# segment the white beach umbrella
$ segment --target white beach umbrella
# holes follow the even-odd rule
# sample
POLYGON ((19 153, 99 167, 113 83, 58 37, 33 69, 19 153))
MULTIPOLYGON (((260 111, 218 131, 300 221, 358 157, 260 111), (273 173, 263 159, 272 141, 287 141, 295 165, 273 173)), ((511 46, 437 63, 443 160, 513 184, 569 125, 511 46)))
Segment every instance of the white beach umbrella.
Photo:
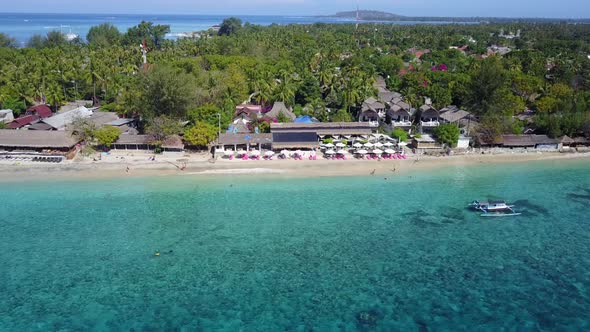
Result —
POLYGON ((257 156, 261 154, 261 152, 257 150, 251 150, 250 153, 251 155, 256 156, 257 156))
POLYGON ((285 156, 289 154, 289 151, 287 150, 282 150, 280 153, 280 154, 285 155, 285 156))
POLYGON ((342 155, 347 154, 347 151, 345 150, 340 150, 335 153, 342 155))
POLYGON ((370 148, 374 147, 374 144, 370 143, 366 143, 365 145, 364 143, 364 147, 370 148))
POLYGON ((342 148, 346 147, 346 144, 341 143, 337 143, 336 146, 337 147, 342 148))
POLYGON ((394 146, 394 144, 390 142, 387 142, 382 145, 386 147, 390 147, 394 146))
POLYGON ((325 153, 325 154, 330 155, 336 154, 337 153, 333 150, 327 150, 325 153))
POLYGON ((397 144, 400 146, 406 146, 409 144, 405 142, 401 142, 397 144))
POLYGON ((237 155, 242 155, 247 154, 247 151, 243 150, 241 150, 237 152, 237 155))
POLYGON ((221 154, 225 152, 226 151, 222 148, 216 148, 215 151, 216 155, 217 153, 221 154))
POLYGON ((225 152, 224 150, 224 155, 229 156, 234 154, 234 152, 230 150, 226 150, 225 152))
POLYGON ((352 145, 354 146, 352 147, 359 148, 363 147, 364 146, 360 143, 356 143, 352 145))
POLYGON ((303 155, 303 152, 301 150, 297 150, 296 149, 295 154, 299 155, 303 155))
POLYGON ((384 151, 383 151, 379 149, 374 149, 372 152, 375 154, 383 154, 384 151))
POLYGON ((328 143, 324 145, 326 148, 331 148, 335 147, 335 145, 331 143, 328 143))
POLYGON ((384 152, 387 154, 395 154, 396 152, 395 150, 391 149, 386 149, 384 152))
POLYGON ((380 148, 384 146, 385 145, 379 142, 378 142, 373 145, 377 148, 380 148))
POLYGON ((368 151, 363 149, 364 150, 357 150, 356 153, 359 154, 363 155, 368 154, 368 151))
POLYGON ((266 151, 264 155, 267 156, 272 156, 276 154, 272 151, 266 151))

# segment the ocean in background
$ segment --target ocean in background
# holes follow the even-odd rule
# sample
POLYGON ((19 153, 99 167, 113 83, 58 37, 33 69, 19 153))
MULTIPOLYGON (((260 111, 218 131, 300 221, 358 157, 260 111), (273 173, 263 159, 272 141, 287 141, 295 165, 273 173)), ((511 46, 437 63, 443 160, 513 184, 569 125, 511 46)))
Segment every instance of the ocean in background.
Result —
MULTIPOLYGON (((84 39, 91 27, 107 22, 117 26, 121 32, 125 32, 129 28, 138 24, 142 21, 150 21, 156 24, 171 25, 171 33, 167 36, 174 39, 181 33, 206 30, 214 25, 219 25, 226 18, 230 16, 237 16, 244 22, 265 26, 273 24, 279 24, 283 25, 292 24, 335 23, 354 23, 355 19, 306 16, 265 16, 243 15, 168 15, 146 14, 142 15, 124 14, 37 14, 12 13, 0 13, 0 31, 16 39, 23 46, 30 37, 36 34, 45 35, 48 31, 57 30, 66 33, 72 32, 84 39)), ((448 24, 448 22, 413 22, 409 21, 399 22, 363 21, 363 23, 384 23, 408 25, 415 24, 448 24)))
POLYGON ((0 331, 167 331, 176 330, 255 331, 362 330, 395 331, 500 331, 581 331, 590 329, 590 216, 590 168, 587 159, 443 168, 429 171, 361 177, 287 178, 276 176, 190 176, 72 181, 11 182, 0 185, 0 331), (512 218, 482 218, 465 207, 471 200, 501 197, 515 203, 524 215, 512 218))

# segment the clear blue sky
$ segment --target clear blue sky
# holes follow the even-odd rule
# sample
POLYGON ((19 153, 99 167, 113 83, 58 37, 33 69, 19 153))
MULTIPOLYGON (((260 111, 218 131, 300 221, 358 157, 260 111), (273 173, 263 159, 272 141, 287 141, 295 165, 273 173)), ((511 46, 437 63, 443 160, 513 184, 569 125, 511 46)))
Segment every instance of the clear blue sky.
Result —
MULTIPOLYGON (((4 12, 67 13, 113 13, 188 14, 237 14, 250 15, 254 14, 265 15, 306 15, 329 14, 339 11, 352 10, 356 8, 356 0, 142 0, 0 0, 2 4, 0 11, 4 12)), ((481 16, 514 17, 590 18, 590 0, 584 0, 443 0, 358 0, 361 9, 370 9, 381 10, 408 16, 481 16)))

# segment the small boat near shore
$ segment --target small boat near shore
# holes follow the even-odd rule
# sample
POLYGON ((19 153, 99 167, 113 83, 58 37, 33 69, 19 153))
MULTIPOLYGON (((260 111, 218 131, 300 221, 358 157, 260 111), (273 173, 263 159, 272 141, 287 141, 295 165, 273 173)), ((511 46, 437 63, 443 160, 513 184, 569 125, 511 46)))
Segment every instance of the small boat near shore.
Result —
POLYGON ((507 201, 492 201, 482 202, 475 200, 469 205, 472 209, 483 212, 480 216, 483 217, 501 217, 518 216, 522 213, 514 211, 514 205, 510 205, 505 202, 507 201))

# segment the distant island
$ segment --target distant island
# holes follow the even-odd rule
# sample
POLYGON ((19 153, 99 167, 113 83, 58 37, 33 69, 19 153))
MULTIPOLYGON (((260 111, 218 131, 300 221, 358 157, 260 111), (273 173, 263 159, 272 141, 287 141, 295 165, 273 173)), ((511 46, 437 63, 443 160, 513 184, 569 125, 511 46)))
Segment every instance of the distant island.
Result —
POLYGON ((549 23, 556 22, 579 23, 590 23, 590 18, 574 19, 552 18, 524 18, 480 17, 421 17, 405 16, 387 12, 372 10, 360 10, 358 11, 351 11, 339 12, 333 15, 330 15, 326 17, 356 19, 358 13, 358 19, 362 21, 387 21, 391 22, 400 21, 427 22, 470 22, 493 23, 520 22, 538 22, 549 23))

